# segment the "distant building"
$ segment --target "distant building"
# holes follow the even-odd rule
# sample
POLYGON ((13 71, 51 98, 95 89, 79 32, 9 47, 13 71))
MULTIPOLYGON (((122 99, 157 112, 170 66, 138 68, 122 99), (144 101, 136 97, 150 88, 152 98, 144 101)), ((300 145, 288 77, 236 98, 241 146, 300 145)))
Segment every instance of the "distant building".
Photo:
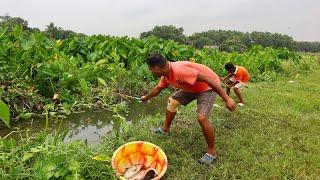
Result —
POLYGON ((213 45, 204 45, 203 48, 210 48, 215 49, 219 49, 219 46, 213 45))

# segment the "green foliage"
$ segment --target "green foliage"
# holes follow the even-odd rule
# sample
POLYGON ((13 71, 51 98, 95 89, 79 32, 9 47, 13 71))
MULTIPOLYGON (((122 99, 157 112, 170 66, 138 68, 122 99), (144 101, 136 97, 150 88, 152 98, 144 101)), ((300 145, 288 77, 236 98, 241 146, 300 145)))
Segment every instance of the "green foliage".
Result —
POLYGON ((2 96, 3 91, 4 90, 0 89, 0 121, 1 119, 3 123, 4 122, 7 127, 10 127, 10 114, 9 107, 3 102, 1 98, 2 96))
MULTIPOLYGON (((228 51, 233 51, 235 44, 239 44, 244 47, 250 47, 256 45, 260 45, 264 47, 269 47, 280 48, 284 47, 295 51, 318 52, 320 51, 320 42, 302 42, 294 41, 292 37, 276 33, 264 32, 259 32, 255 31, 250 33, 245 33, 237 31, 225 30, 211 30, 199 33, 195 33, 188 37, 187 43, 196 46, 194 47, 201 48, 207 46, 218 46, 221 50, 228 51), (235 38, 237 42, 234 42, 235 38)), ((234 51, 238 51, 237 47, 234 51)))
POLYGON ((70 30, 64 30, 60 27, 55 26, 53 22, 51 22, 48 26, 47 24, 46 30, 45 28, 44 34, 48 37, 52 39, 65 39, 70 38, 76 36, 86 36, 83 34, 78 34, 70 30))
MULTIPOLYGON (((291 50, 297 51, 310 52, 320 52, 320 42, 294 41, 292 37, 276 33, 264 32, 259 32, 255 31, 250 33, 245 33, 237 31, 225 30, 211 30, 203 32, 197 33, 192 34, 191 36, 187 36, 183 34, 183 28, 181 27, 178 28, 172 25, 164 25, 160 26, 156 26, 151 30, 140 34, 140 38, 154 37, 161 38, 167 40, 172 40, 181 43, 188 44, 192 45, 197 48, 201 48, 205 46, 213 46, 217 47, 221 46, 226 46, 226 42, 235 39, 239 40, 246 47, 250 47, 254 45, 260 45, 264 47, 272 47, 276 48, 285 47, 291 50)), ((87 36, 81 33, 77 33, 70 30, 65 30, 57 26, 56 27, 52 21, 46 28, 43 32, 48 38, 55 39, 66 39, 74 37, 78 37, 82 38, 87 36)), ((11 17, 8 15, 0 16, 0 27, 6 27, 10 32, 14 30, 15 26, 19 25, 24 30, 32 32, 40 32, 40 30, 36 28, 32 28, 28 26, 28 22, 20 17, 11 17)), ((222 47, 222 49, 228 49, 232 50, 233 48, 226 47, 222 47)), ((94 52, 93 56, 95 57, 98 54, 94 52)))
POLYGON ((86 80, 82 79, 81 78, 79 82, 80 86, 80 91, 83 96, 86 97, 89 95, 89 88, 87 83, 86 80))
POLYGON ((241 42, 240 40, 233 39, 231 40, 227 40, 223 41, 221 45, 219 46, 219 50, 227 52, 243 52, 247 49, 246 45, 241 42))
POLYGON ((28 22, 25 20, 19 17, 12 17, 8 15, 3 15, 5 16, 0 16, 0 27, 5 27, 9 28, 10 32, 16 25, 20 25, 22 26, 24 30, 28 30, 34 32, 39 32, 39 29, 35 28, 32 28, 28 27, 28 22))
POLYGON ((303 52, 320 52, 320 42, 312 42, 302 41, 298 41, 293 44, 293 50, 303 52))
POLYGON ((177 42, 184 43, 186 43, 186 38, 183 34, 183 30, 184 31, 182 27, 178 28, 174 27, 176 26, 171 25, 167 26, 165 25, 163 26, 156 26, 150 31, 141 33, 140 36, 140 38, 146 38, 152 36, 153 36, 164 39, 165 40, 173 40, 177 42))
POLYGON ((111 166, 110 162, 101 161, 101 158, 97 159, 93 159, 99 154, 111 156, 114 147, 109 146, 103 149, 89 149, 84 142, 74 142, 70 144, 66 144, 63 142, 64 136, 58 135, 49 135, 42 133, 31 137, 23 139, 23 144, 19 146, 15 146, 16 142, 12 139, 8 140, 0 138, 0 179, 77 179, 95 179, 99 177, 102 179, 116 179, 111 166))

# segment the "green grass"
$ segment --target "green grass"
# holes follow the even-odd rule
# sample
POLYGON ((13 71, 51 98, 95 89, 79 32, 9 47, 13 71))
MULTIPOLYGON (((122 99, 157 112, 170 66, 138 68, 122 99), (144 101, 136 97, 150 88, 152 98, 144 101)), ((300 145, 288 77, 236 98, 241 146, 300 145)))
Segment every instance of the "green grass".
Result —
POLYGON ((104 161, 99 161, 93 160, 93 156, 100 155, 100 151, 108 154, 112 153, 111 148, 101 146, 101 147, 94 149, 88 148, 84 142, 74 142, 70 144, 66 144, 61 140, 61 136, 57 135, 48 135, 44 132, 29 138, 23 138, 19 145, 16 145, 15 141, 11 140, 0 140, 0 180, 33 179, 116 179, 112 169, 109 163, 104 161))
MULTIPOLYGON (((153 126, 161 124, 164 113, 144 119, 139 123, 131 125, 129 129, 124 128, 122 132, 114 132, 106 136, 98 147, 89 148, 82 142, 76 142, 68 144, 62 143, 60 139, 50 135, 46 137, 42 135, 25 139, 17 146, 9 141, 0 139, 0 179, 44 179, 56 176, 61 179, 81 177, 83 179, 115 179, 109 162, 92 160, 92 156, 104 154, 111 157, 113 152, 124 143, 135 140, 143 140, 151 142, 161 147, 167 155, 169 162, 169 166, 164 179, 295 179, 320 179, 320 87, 319 83, 320 69, 318 65, 312 73, 289 77, 283 77, 273 82, 253 83, 243 91, 247 106, 237 108, 236 112, 230 112, 225 109, 213 108, 211 119, 216 128, 216 144, 218 152, 218 160, 210 167, 197 164, 197 160, 206 150, 206 143, 200 127, 196 119, 196 104, 194 103, 180 109, 173 123, 170 133, 166 135, 153 134, 148 130, 153 126), (34 154, 23 162, 23 158, 27 152, 34 154), (38 152, 31 148, 39 148, 38 152), (295 81, 293 84, 288 81, 295 81)), ((216 103, 223 105, 218 97, 216 103)))

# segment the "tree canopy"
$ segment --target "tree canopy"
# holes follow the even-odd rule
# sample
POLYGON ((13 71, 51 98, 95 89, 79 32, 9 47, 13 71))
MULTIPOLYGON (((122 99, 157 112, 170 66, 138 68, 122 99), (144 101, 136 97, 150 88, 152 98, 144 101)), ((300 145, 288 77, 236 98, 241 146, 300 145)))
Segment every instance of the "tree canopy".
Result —
MULTIPOLYGON (((264 47, 270 47, 279 48, 284 47, 290 50, 308 52, 320 52, 320 42, 294 41, 292 37, 278 33, 264 32, 259 32, 255 31, 251 32, 244 32, 228 30, 211 30, 195 33, 189 36, 183 34, 184 30, 182 27, 176 27, 172 25, 164 25, 160 26, 155 26, 152 30, 140 33, 140 38, 145 38, 153 36, 166 40, 172 40, 179 43, 192 45, 198 48, 209 47, 218 48, 223 51, 230 52, 236 51, 238 52, 242 52, 254 45, 260 45, 264 47)), ((51 22, 48 24, 43 32, 48 37, 54 39, 67 39, 76 36, 86 36, 85 34, 79 33, 69 30, 65 30, 51 22)), ((11 32, 16 25, 21 25, 23 29, 33 32, 40 32, 39 28, 33 28, 28 26, 28 21, 25 20, 19 17, 12 17, 8 15, 0 16, 0 27, 5 27, 11 32)))
MULTIPOLYGON (((43 31, 46 36, 53 39, 65 39, 70 38, 76 36, 85 36, 85 35, 81 33, 77 33, 70 30, 65 30, 60 27, 55 26, 53 22, 52 22, 48 25, 47 25, 46 29, 43 31)), ((3 15, 5 16, 0 16, 0 27, 4 27, 8 28, 9 32, 10 30, 11 32, 16 25, 21 25, 23 29, 23 30, 27 30, 33 32, 39 32, 41 31, 37 28, 32 28, 28 26, 28 21, 25 20, 19 17, 12 17, 8 15, 3 15)))
POLYGON ((186 43, 186 38, 184 34, 183 33, 184 29, 182 27, 176 28, 175 26, 171 25, 168 26, 164 25, 162 26, 156 26, 150 31, 144 32, 140 34, 140 38, 145 38, 151 36, 155 36, 161 38, 165 40, 173 40, 177 42, 184 43, 186 43))
POLYGON ((295 51, 320 52, 320 42, 305 42, 294 41, 292 37, 285 35, 277 33, 265 32, 260 32, 256 31, 243 33, 245 32, 226 30, 211 30, 192 34, 191 36, 187 36, 183 34, 183 28, 181 27, 177 28, 172 25, 168 26, 156 26, 150 31, 145 32, 141 33, 140 38, 145 38, 151 36, 155 36, 166 40, 170 39, 178 42, 192 45, 198 48, 208 47, 217 47, 221 50, 229 52, 232 51, 239 51, 241 52, 250 47, 254 45, 260 45, 264 47, 269 47, 280 48, 284 47, 295 51))

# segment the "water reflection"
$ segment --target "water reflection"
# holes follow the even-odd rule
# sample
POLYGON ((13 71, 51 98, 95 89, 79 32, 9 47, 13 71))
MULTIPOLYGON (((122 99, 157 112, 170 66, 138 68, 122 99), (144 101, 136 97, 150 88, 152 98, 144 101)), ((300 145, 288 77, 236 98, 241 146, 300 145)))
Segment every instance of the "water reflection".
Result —
MULTIPOLYGON (((112 123, 113 117, 113 113, 105 111, 95 112, 91 111, 87 111, 82 113, 75 113, 70 115, 63 119, 50 119, 49 124, 49 132, 57 131, 60 133, 67 132, 65 140, 66 143, 75 140, 85 140, 88 144, 92 145, 96 145, 100 142, 100 138, 109 132, 112 131, 113 127, 112 123)), ((147 116, 154 115, 159 112, 164 113, 167 97, 170 95, 167 93, 163 93, 162 95, 157 97, 153 99, 149 102, 143 103, 135 101, 130 102, 127 114, 121 114, 129 121, 133 123, 140 121, 143 118, 147 116)), ((44 129, 45 125, 45 119, 41 118, 42 119, 36 119, 25 121, 21 121, 12 124, 12 127, 16 127, 20 130, 30 129, 30 133, 36 133, 44 129)), ((5 127, 0 127, 0 136, 3 137, 12 131, 5 127)), ((13 133, 10 138, 20 139, 20 135, 17 133, 13 133)))

